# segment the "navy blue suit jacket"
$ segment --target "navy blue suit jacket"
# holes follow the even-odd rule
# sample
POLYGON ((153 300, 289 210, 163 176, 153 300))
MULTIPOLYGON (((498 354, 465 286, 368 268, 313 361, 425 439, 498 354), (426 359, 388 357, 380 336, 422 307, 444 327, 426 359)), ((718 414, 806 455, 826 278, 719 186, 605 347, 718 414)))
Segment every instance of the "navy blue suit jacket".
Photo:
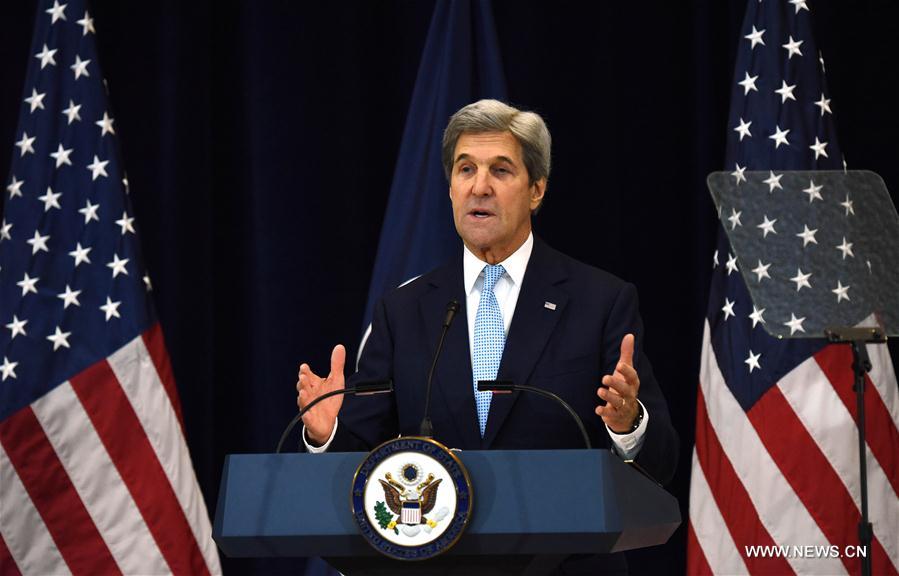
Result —
MULTIPOLYGON (((339 415, 339 427, 330 450, 367 450, 398 435, 417 435, 424 410, 427 375, 439 337, 448 301, 456 299, 462 306, 446 337, 445 345, 434 376, 431 407, 435 439, 454 449, 544 449, 583 448, 583 438, 568 414, 555 403, 537 395, 517 393, 493 396, 484 438, 480 438, 474 398, 465 305, 462 256, 387 295, 376 307, 370 336, 360 360, 358 372, 348 380, 348 387, 358 380, 392 378, 396 394, 346 398, 339 415)), ((650 415, 645 441, 636 461, 660 482, 667 483, 676 468, 678 440, 670 421, 667 405, 642 348, 643 330, 635 287, 610 274, 567 257, 535 238, 503 353, 497 378, 553 391, 572 405, 584 422, 594 447, 611 447, 609 434, 594 409, 601 402, 596 392, 603 375, 612 373, 619 358, 622 337, 629 332, 636 335, 634 362, 641 384, 638 396, 650 415)))

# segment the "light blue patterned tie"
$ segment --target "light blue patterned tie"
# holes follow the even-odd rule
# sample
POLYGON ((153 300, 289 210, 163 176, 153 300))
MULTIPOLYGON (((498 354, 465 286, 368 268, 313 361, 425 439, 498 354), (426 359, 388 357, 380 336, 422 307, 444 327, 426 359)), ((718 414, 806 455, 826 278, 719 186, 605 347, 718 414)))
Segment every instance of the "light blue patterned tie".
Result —
POLYGON ((473 351, 473 381, 480 433, 483 439, 486 427, 492 392, 477 392, 477 383, 481 380, 495 380, 503 353, 505 340, 504 324, 502 314, 493 290, 496 282, 506 272, 501 265, 486 265, 483 270, 484 282, 475 319, 473 351))

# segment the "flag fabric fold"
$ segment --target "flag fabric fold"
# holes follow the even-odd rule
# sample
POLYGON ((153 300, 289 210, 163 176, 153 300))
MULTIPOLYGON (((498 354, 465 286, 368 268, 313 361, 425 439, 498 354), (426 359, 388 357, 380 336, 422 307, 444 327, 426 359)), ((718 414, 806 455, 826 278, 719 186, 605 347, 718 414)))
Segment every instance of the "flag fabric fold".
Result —
POLYGON ((84 1, 40 2, 37 16, 0 228, 0 564, 0 573, 47 574, 159 574, 170 573, 213 574, 221 572, 208 515, 195 475, 185 439, 180 405, 161 331, 150 300, 151 281, 143 265, 115 123, 98 60, 94 21, 84 1))
MULTIPOLYGON (((875 536, 870 550, 859 551, 860 498, 855 398, 852 388, 851 355, 848 347, 806 341, 778 340, 764 333, 763 322, 801 323, 799 319, 775 319, 754 307, 722 228, 713 261, 714 271, 704 332, 689 508, 687 572, 691 574, 793 573, 836 574, 860 572, 862 552, 871 559, 874 574, 895 574, 899 568, 899 395, 891 358, 884 346, 868 346, 875 367, 868 377, 866 394, 869 512, 875 536)), ((839 203, 851 219, 851 199, 834 197, 811 182, 807 190, 787 190, 779 186, 779 170, 844 169, 832 115, 834 111, 824 80, 824 61, 813 40, 810 2, 804 0, 748 2, 733 79, 726 163, 737 185, 749 177, 764 178, 774 194, 809 194, 809 201, 839 203)), ((725 226, 758 226, 762 235, 773 223, 744 221, 739 214, 721 214, 725 226)), ((791 281, 776 277, 775 269, 759 261, 758 281, 791 281)), ((779 229, 778 233, 796 235, 797 251, 806 249, 801 234, 809 231, 779 229)))

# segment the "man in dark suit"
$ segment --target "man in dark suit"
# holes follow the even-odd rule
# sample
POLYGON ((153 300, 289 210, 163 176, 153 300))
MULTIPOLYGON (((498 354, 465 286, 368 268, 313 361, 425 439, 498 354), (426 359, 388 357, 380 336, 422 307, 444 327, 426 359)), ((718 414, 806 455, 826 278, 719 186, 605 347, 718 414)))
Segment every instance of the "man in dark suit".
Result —
MULTIPOLYGON (((553 391, 572 405, 584 421, 594 446, 607 446, 625 459, 634 459, 661 483, 669 481, 677 463, 677 438, 669 418, 667 406, 642 347, 642 329, 635 287, 612 275, 569 258, 533 236, 530 218, 543 201, 550 169, 550 135, 540 116, 486 99, 464 107, 452 117, 444 135, 443 155, 456 228, 465 245, 462 257, 388 294, 375 309, 371 335, 350 383, 364 379, 393 378, 396 394, 341 400, 341 395, 320 404, 304 416, 304 440, 309 450, 367 450, 397 435, 417 435, 423 415, 428 368, 438 341, 448 301, 461 302, 460 317, 450 327, 433 383, 432 415, 435 439, 454 449, 531 449, 578 448, 584 445, 576 425, 559 406, 543 398, 525 394, 495 395, 475 392, 476 380, 501 379, 553 391)), ((332 353, 330 374, 324 379, 301 364, 297 385, 299 407, 325 392, 344 386, 345 349, 339 344, 332 353)))

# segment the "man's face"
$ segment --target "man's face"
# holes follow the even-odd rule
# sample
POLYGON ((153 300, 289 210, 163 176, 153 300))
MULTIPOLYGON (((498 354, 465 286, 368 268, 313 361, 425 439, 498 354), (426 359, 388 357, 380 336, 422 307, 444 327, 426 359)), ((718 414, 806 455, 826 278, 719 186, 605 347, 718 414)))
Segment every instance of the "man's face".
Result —
POLYGON ((502 261, 514 252, 526 239, 531 229, 530 214, 539 204, 544 194, 546 179, 541 179, 530 186, 528 173, 523 161, 520 142, 509 132, 463 133, 456 143, 450 183, 450 193, 456 229, 466 245, 475 255, 492 264, 502 261))

